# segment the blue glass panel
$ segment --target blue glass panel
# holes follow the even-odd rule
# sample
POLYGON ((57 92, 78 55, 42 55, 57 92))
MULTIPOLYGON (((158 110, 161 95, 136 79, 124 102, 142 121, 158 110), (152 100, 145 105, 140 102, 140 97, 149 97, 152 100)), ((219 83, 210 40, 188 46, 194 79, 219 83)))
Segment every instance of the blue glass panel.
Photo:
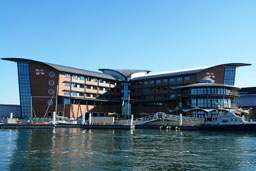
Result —
POLYGON ((130 92, 130 88, 129 83, 123 83, 122 86, 123 84, 122 93, 122 98, 123 102, 122 107, 122 114, 124 115, 128 115, 128 117, 131 113, 131 105, 129 104, 130 92))
POLYGON ((19 84, 20 98, 21 112, 21 116, 25 118, 30 117, 32 117, 31 100, 31 91, 30 78, 29 67, 29 63, 25 62, 19 62, 17 63, 18 69, 18 74, 19 84))
POLYGON ((234 85, 235 79, 236 67, 234 66, 227 66, 225 67, 224 80, 224 84, 230 85, 234 85))

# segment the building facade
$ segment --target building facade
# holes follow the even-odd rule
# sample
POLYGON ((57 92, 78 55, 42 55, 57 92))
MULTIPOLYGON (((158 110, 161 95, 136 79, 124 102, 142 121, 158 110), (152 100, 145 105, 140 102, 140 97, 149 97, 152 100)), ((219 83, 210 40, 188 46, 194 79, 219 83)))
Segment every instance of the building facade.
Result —
POLYGON ((249 112, 249 119, 251 119, 255 121, 256 121, 256 87, 245 87, 240 90, 240 97, 238 99, 238 107, 245 109, 247 109, 249 112))
MULTIPOLYGON (((177 108, 193 107, 194 101, 190 101, 180 94, 189 91, 186 86, 191 86, 199 83, 207 77, 215 82, 207 83, 203 82, 207 88, 213 86, 225 87, 221 90, 226 93, 229 90, 233 92, 238 89, 234 87, 236 67, 251 65, 250 64, 236 63, 225 64, 213 66, 167 72, 163 73, 149 74, 150 70, 125 70, 99 69, 102 73, 53 64, 28 59, 16 58, 2 58, 5 60, 17 62, 20 97, 21 117, 51 117, 53 111, 57 111, 57 115, 72 118, 76 118, 81 117, 82 113, 92 113, 96 116, 105 116, 115 114, 121 114, 128 118, 132 114, 138 115, 141 114, 151 114, 157 112, 169 112, 177 108)), ((211 102, 223 104, 223 107, 231 108, 236 96, 225 95, 223 102, 217 98, 216 102, 211 102)), ((215 88, 211 88, 212 93, 215 88)), ((200 88, 204 88, 201 84, 200 88)))
POLYGON ((10 117, 10 114, 13 113, 13 118, 20 118, 21 116, 20 107, 19 105, 5 104, 0 104, 0 117, 6 117, 4 118, 9 117, 10 117))

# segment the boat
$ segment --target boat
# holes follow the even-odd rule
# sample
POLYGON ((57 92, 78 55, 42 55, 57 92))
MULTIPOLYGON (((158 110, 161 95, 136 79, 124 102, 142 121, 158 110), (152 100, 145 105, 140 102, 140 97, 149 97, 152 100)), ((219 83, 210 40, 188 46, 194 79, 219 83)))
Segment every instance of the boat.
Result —
POLYGON ((203 122, 200 124, 199 128, 202 130, 207 130, 226 131, 256 131, 256 122, 250 121, 246 121, 244 116, 240 116, 236 115, 234 110, 230 110, 230 111, 223 112, 218 115, 217 117, 209 118, 205 118, 203 122))

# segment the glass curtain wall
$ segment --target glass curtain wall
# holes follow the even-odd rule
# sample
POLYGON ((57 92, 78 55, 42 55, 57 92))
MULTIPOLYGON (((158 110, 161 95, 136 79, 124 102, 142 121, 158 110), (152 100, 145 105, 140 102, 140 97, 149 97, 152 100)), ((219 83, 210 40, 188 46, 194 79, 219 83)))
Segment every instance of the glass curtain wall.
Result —
POLYGON ((234 85, 235 81, 235 79, 236 67, 234 66, 225 66, 224 80, 224 84, 230 85, 234 85))
POLYGON ((130 114, 131 116, 131 111, 130 96, 130 83, 126 82, 123 82, 122 85, 123 86, 122 89, 122 114, 128 118, 129 118, 130 114))
POLYGON ((32 109, 31 92, 30 78, 29 67, 29 63, 25 62, 19 62, 17 63, 18 67, 18 77, 19 83, 20 99, 21 111, 21 115, 23 118, 27 118, 32 117, 32 109))

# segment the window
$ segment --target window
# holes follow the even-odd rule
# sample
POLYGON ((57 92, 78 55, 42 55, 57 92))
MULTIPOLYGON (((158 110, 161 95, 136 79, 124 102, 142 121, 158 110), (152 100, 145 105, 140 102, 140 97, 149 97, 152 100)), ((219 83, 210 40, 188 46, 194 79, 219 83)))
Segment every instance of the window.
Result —
POLYGON ((70 78, 70 74, 65 74, 65 78, 70 78))
POLYGON ((69 95, 69 91, 64 91, 64 95, 69 95))
POLYGON ((225 67, 224 80, 224 84, 230 85, 234 85, 235 79, 236 67, 234 66, 227 66, 225 67))
POLYGON ((85 80, 85 77, 84 76, 80 76, 80 80, 85 80))
POLYGON ((77 87, 77 84, 73 83, 72 82, 72 87, 77 87))
POLYGON ((76 75, 72 75, 72 79, 78 79, 78 76, 76 75))
POLYGON ((47 116, 48 114, 48 117, 50 117, 52 116, 52 112, 48 112, 47 116))
POLYGON ((53 89, 49 89, 48 92, 49 95, 53 95, 54 94, 54 90, 53 89))
POLYGON ((149 84, 150 82, 150 84, 154 84, 154 80, 150 80, 149 84))
POLYGON ((94 94, 93 93, 93 97, 96 97, 98 95, 94 94))
POLYGON ((190 79, 189 75, 188 77, 187 75, 184 79, 185 81, 189 81, 190 79))
POLYGON ((103 91, 103 88, 101 87, 99 87, 99 90, 103 91))
POLYGON ((87 85, 87 89, 91 89, 91 86, 89 85, 87 85))
POLYGON ((168 83, 168 79, 164 79, 163 81, 164 83, 168 83))
POLYGON ((89 77, 86 78, 87 81, 91 81, 91 78, 89 77))
POLYGON ((84 88, 84 85, 82 84, 80 84, 80 88, 84 88))
POLYGON ((54 81, 52 80, 51 80, 47 83, 51 86, 55 85, 54 84, 54 81))
POLYGON ((161 80, 156 80, 156 84, 160 84, 161 82, 161 80))
POLYGON ((169 87, 165 86, 164 85, 163 90, 168 90, 168 88, 169 87))
POLYGON ((93 81, 96 82, 97 82, 97 78, 93 78, 93 81))
POLYGON ((55 75, 55 73, 51 71, 49 74, 50 77, 54 77, 55 75))
POLYGON ((79 96, 84 96, 84 93, 79 93, 79 96))
POLYGON ((77 96, 77 92, 72 92, 71 95, 73 96, 77 96))
POLYGON ((145 85, 149 84, 149 81, 144 81, 143 84, 145 85))
POLYGON ((101 79, 99 79, 99 82, 101 83, 105 82, 101 79))
POLYGON ((53 105, 53 101, 52 100, 48 100, 48 105, 53 105))
POLYGON ((170 78, 170 82, 175 82, 175 78, 170 78))
POLYGON ((86 97, 91 97, 91 94, 87 93, 86 92, 86 97))
POLYGON ((64 98, 64 104, 70 104, 70 99, 68 98, 64 98))
POLYGON ((20 91, 20 99, 21 113, 22 117, 31 117, 31 90, 29 68, 29 63, 25 62, 19 62, 17 63, 18 69, 18 75, 20 91))
POLYGON ((64 83, 66 87, 70 87, 70 83, 66 82, 64 83))
POLYGON ((97 90, 97 87, 95 86, 92 87, 94 88, 92 89, 97 90))
POLYGON ((182 77, 178 77, 177 80, 177 81, 181 82, 182 81, 182 77))

